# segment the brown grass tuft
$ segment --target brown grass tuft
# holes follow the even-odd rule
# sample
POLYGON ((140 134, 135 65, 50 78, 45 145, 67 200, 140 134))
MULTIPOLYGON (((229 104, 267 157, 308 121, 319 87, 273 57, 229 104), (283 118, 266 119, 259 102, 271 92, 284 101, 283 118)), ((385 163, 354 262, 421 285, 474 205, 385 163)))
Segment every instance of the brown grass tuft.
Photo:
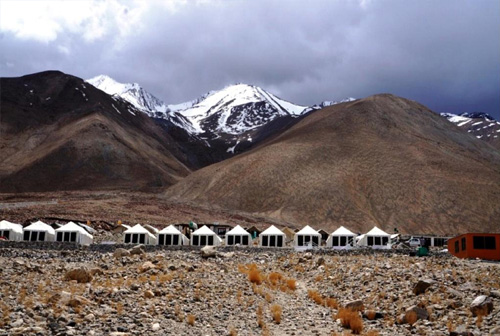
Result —
POLYGON ((331 297, 331 298, 326 299, 326 306, 330 308, 337 309, 338 309, 338 303, 336 299, 331 297))
POLYGON ((281 306, 277 304, 273 304, 270 308, 273 319, 274 320, 276 324, 280 324, 281 320, 282 310, 281 306))
POLYGON ((358 312, 348 309, 344 308, 340 308, 336 317, 336 318, 341 320, 341 323, 344 328, 348 328, 351 329, 352 333, 355 334, 360 334, 363 329, 363 321, 358 312))
POLYGON ((257 268, 256 264, 251 264, 248 271, 248 278, 250 282, 260 285, 264 279, 264 277, 260 270, 257 268))
POLYGON ((313 301, 319 305, 323 305, 324 301, 320 293, 316 290, 308 290, 308 295, 313 301))
POLYGON ((196 318, 194 315, 190 314, 188 314, 187 317, 187 323, 192 326, 194 325, 196 318))
POLYGON ((405 314, 405 318, 406 322, 412 326, 418 319, 417 313, 415 311, 411 310, 405 314))
POLYGON ((287 279, 286 281, 287 287, 291 290, 296 290, 297 286, 296 288, 296 280, 294 279, 287 279))

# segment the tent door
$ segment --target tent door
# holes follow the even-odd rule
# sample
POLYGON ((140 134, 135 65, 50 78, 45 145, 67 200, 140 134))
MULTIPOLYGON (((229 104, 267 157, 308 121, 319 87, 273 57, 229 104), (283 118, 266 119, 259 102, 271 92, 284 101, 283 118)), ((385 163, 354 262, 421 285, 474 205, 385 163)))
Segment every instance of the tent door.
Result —
POLYGON ((335 236, 332 236, 332 246, 339 246, 339 237, 335 236))
POLYGON ((241 236, 235 236, 234 238, 235 242, 233 243, 237 244, 241 244, 241 236))
POLYGON ((10 238, 10 232, 9 230, 5 230, 1 236, 5 237, 8 241, 10 238))
POLYGON ((319 237, 317 236, 313 236, 312 238, 313 244, 316 244, 314 245, 319 246, 319 240, 318 242, 319 238, 318 240, 319 237))
POLYGON ((145 234, 139 234, 139 242, 140 244, 144 244, 145 242, 145 234))
POLYGON ((161 245, 165 245, 165 234, 160 234, 158 238, 158 244, 161 245))
POLYGON ((260 245, 267 247, 268 245, 268 236, 261 236, 262 242, 262 244, 260 245))
POLYGON ((209 236, 208 239, 208 245, 213 246, 214 244, 214 236, 209 236))
POLYGON ((69 242, 70 240, 70 232, 64 232, 64 236, 63 241, 65 242, 69 242))
POLYGON ((268 238, 270 238, 270 242, 269 245, 272 246, 276 246, 276 236, 273 235, 268 238))
POLYGON ((275 246, 282 247, 283 245, 283 236, 278 236, 277 239, 277 245, 275 246))
POLYGON ((367 238, 368 244, 367 242, 368 246, 373 246, 374 244, 374 240, 372 236, 368 236, 367 238))
POLYGON ((340 246, 346 246, 347 244, 347 237, 340 237, 340 246))
POLYGON ((199 244, 199 236, 195 235, 193 235, 193 244, 194 246, 198 246, 199 244))
POLYGON ((24 234, 24 238, 22 238, 26 241, 29 241, 30 239, 30 231, 25 231, 24 234))
POLYGON ((172 235, 173 241, 173 245, 179 245, 179 237, 181 237, 177 234, 173 234, 175 235, 172 235))
POLYGON ((246 235, 242 237, 242 245, 249 245, 249 242, 248 235, 246 235))
POLYGON ((62 242, 63 240, 63 232, 57 232, 57 236, 56 239, 58 242, 62 242))
POLYGON ((232 235, 228 235, 227 237, 228 245, 233 245, 233 240, 234 236, 232 235))
POLYGON ((125 237, 124 242, 126 243, 130 243, 131 239, 131 234, 127 233, 126 235, 125 233, 125 237))
POLYGON ((171 234, 167 234, 166 237, 166 245, 170 245, 168 246, 172 245, 172 236, 171 234))
POLYGON ((38 240, 41 241, 45 241, 45 234, 47 233, 43 232, 39 232, 38 236, 38 240))
POLYGON ((208 237, 204 236, 200 236, 200 245, 203 246, 207 245, 206 242, 206 238, 208 237))
POLYGON ((70 237, 70 241, 72 242, 76 242, 77 238, 77 233, 75 232, 71 232, 70 237))
POLYGON ((299 235, 297 236, 298 240, 298 246, 303 246, 304 244, 303 240, 303 236, 301 235, 299 235))

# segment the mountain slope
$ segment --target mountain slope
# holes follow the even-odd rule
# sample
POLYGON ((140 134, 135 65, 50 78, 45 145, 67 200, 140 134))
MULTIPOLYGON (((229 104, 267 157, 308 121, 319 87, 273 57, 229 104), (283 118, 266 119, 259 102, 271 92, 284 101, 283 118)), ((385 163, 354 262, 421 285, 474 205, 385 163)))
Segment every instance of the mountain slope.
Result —
POLYGON ((360 100, 332 106, 309 114, 282 134, 243 154, 199 170, 166 190, 166 197, 262 215, 292 223, 299 227, 306 224, 331 229, 344 225, 356 231, 363 232, 376 225, 391 232, 396 227, 402 232, 448 234, 471 230, 478 231, 498 230, 498 219, 500 215, 500 153, 488 145, 466 134, 438 115, 418 103, 390 95, 377 95, 360 100))
POLYGON ((500 122, 495 120, 493 117, 488 114, 478 112, 476 113, 464 113, 459 115, 448 113, 441 113, 441 115, 454 124, 480 139, 489 143, 498 149, 500 149, 500 122))
POLYGON ((3 159, 0 163, 0 191, 6 192, 101 189, 133 189, 150 190, 171 185, 191 172, 178 158, 182 158, 182 154, 176 143, 157 126, 152 120, 128 103, 119 98, 113 98, 78 78, 55 71, 48 71, 16 78, 1 78, 1 101, 2 111, 0 123, 0 155, 3 159))

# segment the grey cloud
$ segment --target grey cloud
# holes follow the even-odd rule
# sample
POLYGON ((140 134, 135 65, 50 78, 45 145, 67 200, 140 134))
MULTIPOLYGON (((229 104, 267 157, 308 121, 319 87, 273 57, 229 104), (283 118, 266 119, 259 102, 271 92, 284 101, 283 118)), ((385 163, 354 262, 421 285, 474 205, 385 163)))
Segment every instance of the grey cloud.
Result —
POLYGON ((370 1, 364 8, 354 1, 315 1, 299 2, 277 1, 221 1, 214 4, 197 4, 189 2, 174 13, 162 10, 161 6, 153 6, 143 19, 144 28, 121 40, 117 31, 109 31, 103 39, 88 43, 73 33, 64 33, 48 45, 15 39, 5 32, 0 39, 0 70, 2 75, 18 75, 55 68, 85 78, 104 73, 122 82, 137 82, 168 103, 176 103, 195 98, 206 92, 237 82, 242 82, 259 85, 287 100, 304 105, 332 99, 341 99, 348 96, 363 97, 376 93, 389 92, 421 102, 434 110, 459 113, 472 110, 488 112, 500 119, 500 2, 493 0, 476 1, 370 1), (68 46, 72 54, 65 55, 57 50, 58 45, 68 46), (7 68, 7 62, 15 64, 7 68))

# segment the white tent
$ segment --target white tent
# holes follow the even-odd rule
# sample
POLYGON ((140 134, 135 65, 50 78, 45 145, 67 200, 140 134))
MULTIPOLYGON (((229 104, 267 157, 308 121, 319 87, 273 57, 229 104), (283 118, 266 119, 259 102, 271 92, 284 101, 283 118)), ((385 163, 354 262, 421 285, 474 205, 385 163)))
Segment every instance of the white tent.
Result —
POLYGON ((251 244, 252 239, 250 233, 248 232, 239 225, 238 225, 232 229, 228 232, 226 233, 225 240, 226 245, 234 245, 238 244, 247 246, 251 244))
POLYGON ((55 230, 56 234, 56 241, 63 242, 74 242, 83 245, 88 245, 92 244, 93 240, 93 236, 89 233, 83 228, 73 222, 68 222, 67 224, 55 230))
POLYGON ((156 236, 152 234, 146 229, 139 224, 137 224, 124 232, 124 243, 140 244, 149 245, 156 245, 156 236))
POLYGON ((202 226, 202 227, 198 229, 191 234, 191 245, 196 246, 218 246, 222 243, 222 239, 216 235, 213 231, 206 226, 202 226))
POLYGON ((38 222, 33 223, 24 229, 23 239, 26 241, 55 241, 55 230, 51 226, 44 223, 40 221, 36 221, 38 222))
POLYGON ((356 238, 356 244, 359 246, 368 246, 375 249, 391 249, 390 240, 390 234, 387 233, 375 226, 375 227, 365 234, 361 235, 356 238))
POLYGON ((347 249, 353 247, 354 243, 354 239, 357 235, 349 230, 342 226, 329 235, 326 244, 327 247, 331 247, 335 249, 347 249))
POLYGON ((189 245, 189 239, 176 228, 172 225, 171 225, 167 227, 158 232, 158 245, 169 245, 167 246, 176 245, 189 245))
POLYGON ((271 226, 261 233, 259 237, 259 246, 264 247, 284 247, 285 237, 286 237, 285 233, 284 233, 273 225, 271 225, 271 226))
POLYGON ((316 246, 316 247, 320 245, 321 238, 321 234, 319 233, 311 227, 307 225, 306 226, 296 233, 294 237, 294 246, 312 246, 312 247, 316 246))
POLYGON ((21 225, 19 224, 12 223, 5 220, 1 220, 3 221, 0 221, 0 236, 12 241, 19 241, 23 240, 23 229, 21 225))

